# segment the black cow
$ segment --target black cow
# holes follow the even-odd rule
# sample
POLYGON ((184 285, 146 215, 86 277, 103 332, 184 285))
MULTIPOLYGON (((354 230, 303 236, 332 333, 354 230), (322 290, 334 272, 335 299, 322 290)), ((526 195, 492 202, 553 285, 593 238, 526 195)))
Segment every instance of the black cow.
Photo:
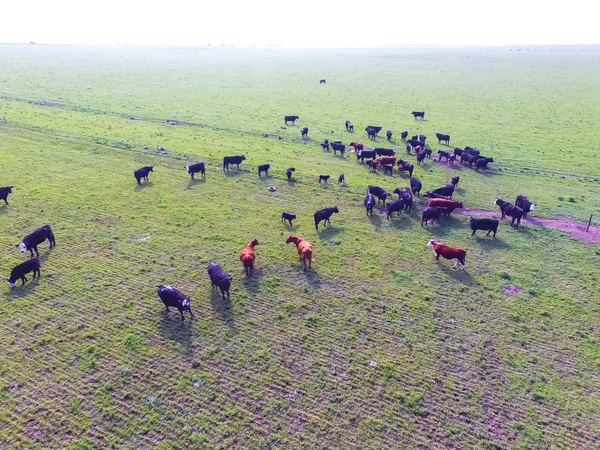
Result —
POLYGON ((201 173, 202 177, 205 177, 205 163, 203 162, 193 164, 185 166, 186 171, 191 175, 191 179, 194 179, 194 174, 197 173, 201 173))
POLYGON ((407 210, 412 210, 413 201, 413 197, 410 191, 409 191, 407 187, 406 189, 396 188, 393 192, 393 193, 397 194, 399 199, 403 200, 404 204, 404 208, 407 210))
POLYGON ((423 210, 422 217, 421 226, 423 226, 424 221, 427 227, 430 219, 432 224, 436 220, 443 214, 447 214, 447 207, 428 207, 423 210))
POLYGON ((326 138, 320 145, 322 146, 323 151, 327 150, 328 152, 330 147, 329 142, 326 138))
POLYGON ((342 184, 345 185, 345 177, 343 173, 339 175, 338 180, 338 185, 342 184))
POLYGON ((208 268, 208 272, 211 282, 211 287, 218 286, 221 291, 224 301, 225 299, 225 293, 227 293, 227 297, 230 297, 230 289, 231 281, 233 277, 228 275, 220 265, 209 261, 208 268))
POLYGON ((447 163, 451 155, 450 152, 439 150, 437 151, 438 157, 438 162, 441 162, 441 159, 443 158, 447 159, 446 160, 447 163))
POLYGON ((375 150, 359 150, 356 154, 357 162, 359 159, 364 163, 364 158, 370 158, 374 159, 377 155, 375 150))
POLYGON ((287 126, 288 122, 292 122, 292 124, 297 120, 299 119, 299 116, 286 116, 284 117, 285 123, 287 126))
POLYGON ((453 153, 453 154, 455 157, 459 157, 463 155, 464 149, 456 148, 454 148, 453 153))
POLYGON ((330 175, 319 175, 319 184, 322 180, 326 182, 327 182, 330 177, 330 175))
POLYGON ((223 170, 229 170, 229 165, 231 165, 235 164, 236 165, 238 170, 239 170, 239 164, 243 161, 247 159, 246 156, 242 155, 238 155, 234 156, 225 156, 223 160, 223 170))
POLYGON ((337 206, 333 206, 335 207, 326 208, 319 210, 314 213, 315 226, 318 233, 318 224, 322 221, 324 221, 324 227, 326 227, 328 222, 331 226, 330 218, 333 213, 339 213, 337 206))
POLYGON ((406 142, 406 139, 408 135, 408 131, 406 130, 401 133, 401 138, 403 142, 406 142))
POLYGON ((456 176, 451 179, 451 181, 452 185, 457 186, 458 182, 459 184, 460 178, 459 176, 456 176))
POLYGON ((365 130, 367 132, 369 139, 375 140, 377 135, 377 131, 375 129, 368 127, 366 127, 365 130))
POLYGON ((425 152, 425 156, 430 159, 431 159, 432 154, 432 150, 428 148, 425 148, 423 151, 425 152))
POLYGON ((373 214, 373 208, 375 204, 375 199, 373 194, 369 193, 365 197, 364 201, 364 205, 366 209, 366 213, 368 216, 370 211, 371 217, 373 214))
POLYGON ((494 160, 494 159, 490 157, 485 157, 478 159, 476 162, 476 170, 483 169, 487 169, 488 164, 495 161, 494 160))
POLYGON ((419 196, 422 188, 422 184, 418 178, 410 176, 410 184, 413 195, 419 196))
POLYGON ((345 127, 347 131, 353 130, 353 126, 349 120, 346 120, 345 123, 345 127))
POLYGON ((384 205, 388 195, 387 191, 386 191, 382 188, 378 186, 373 185, 369 185, 366 193, 370 193, 374 195, 378 198, 378 202, 379 204, 382 200, 384 205))
POLYGON ((499 198, 493 203, 499 207, 502 214, 502 219, 504 219, 506 215, 510 216, 512 218, 511 223, 511 227, 517 220, 517 229, 519 225, 524 211, 520 208, 507 202, 506 202, 499 198))
POLYGON ((392 177, 393 175, 393 166, 391 165, 382 165, 382 166, 384 170, 384 175, 388 173, 389 172, 392 177))
POLYGON ((409 145, 412 147, 421 146, 421 148, 424 148, 425 142, 417 139, 410 139, 406 141, 408 145, 409 145))
POLYGON ((144 179, 147 183, 148 181, 148 176, 149 172, 153 172, 153 166, 145 166, 141 168, 134 171, 134 175, 136 179, 138 184, 141 184, 141 180, 144 179))
POLYGON ((449 184, 444 187, 439 188, 432 191, 433 192, 431 193, 438 194, 449 197, 451 199, 454 192, 455 187, 453 184, 449 184))
POLYGON ((489 218, 477 219, 470 217, 470 227, 472 231, 472 236, 476 235, 476 230, 480 230, 489 231, 485 236, 489 236, 490 232, 494 232, 493 236, 495 237, 498 229, 499 221, 496 219, 487 219, 489 218))
POLYGON ((304 138, 308 136, 308 131, 309 131, 308 127, 304 127, 301 131, 301 135, 303 139, 304 138))
POLYGON ((388 141, 390 141, 392 137, 393 134, 391 130, 387 130, 386 135, 388 141))
POLYGON ((448 134, 436 133, 436 137, 438 138, 438 143, 446 142, 446 145, 449 145, 450 137, 448 134))
POLYGON ((289 222, 290 226, 293 226, 292 220, 296 219, 296 215, 284 211, 283 213, 282 211, 282 221, 283 223, 286 219, 289 222))
POLYGON ((425 150, 423 150, 417 153, 417 165, 420 165, 421 163, 425 158, 427 154, 425 150))
POLYGON ((448 165, 452 166, 454 161, 456 160, 456 156, 453 154, 451 154, 448 160, 448 165))
POLYGON ((474 155, 465 151, 465 152, 462 153, 460 163, 467 162, 469 165, 469 167, 472 167, 472 164, 477 161, 480 157, 476 155, 474 155))
POLYGON ((414 165, 405 161, 400 159, 397 164, 398 166, 398 170, 399 174, 407 170, 411 178, 414 170, 414 165))
POLYGON ((419 135, 413 135, 411 138, 411 140, 419 140, 418 137, 419 139, 419 135))
POLYGON ((292 175, 294 171, 295 173, 295 168, 291 167, 287 169, 286 168, 286 173, 287 179, 289 182, 292 178, 292 175))
POLYGON ((343 143, 339 142, 333 142, 332 144, 331 142, 331 147, 334 151, 334 155, 337 155, 337 151, 339 151, 341 154, 343 156, 345 152, 345 146, 343 143))
POLYGON ((377 163, 373 160, 369 161, 368 160, 367 164, 372 171, 375 172, 377 171, 377 163))
POLYGON ((398 200, 395 200, 388 203, 387 208, 387 219, 390 220, 393 212, 397 212, 399 217, 400 216, 400 212, 405 208, 404 201, 401 199, 398 200))
POLYGON ((14 267, 11 272, 9 279, 7 281, 11 288, 15 288, 17 280, 21 279, 23 285, 27 281, 26 274, 33 272, 33 277, 34 279, 37 272, 39 278, 41 277, 40 268, 40 263, 38 258, 32 258, 14 267))
POLYGON ((162 301, 166 308, 166 311, 169 312, 169 307, 174 307, 178 309, 181 315, 182 322, 184 319, 183 312, 188 312, 192 318, 194 315, 191 310, 191 306, 190 304, 191 298, 185 295, 177 289, 169 285, 157 285, 157 292, 159 297, 162 301))
POLYGON ((2 200, 8 205, 7 199, 8 195, 12 193, 12 190, 13 186, 8 186, 4 187, 0 187, 0 200, 2 200))
POLYGON ((526 218, 528 213, 536 209, 536 204, 532 203, 527 197, 522 195, 518 195, 515 202, 515 205, 523 210, 523 218, 526 218))
POLYGON ((425 192, 423 196, 431 199, 436 198, 448 200, 451 200, 450 197, 435 193, 429 192, 425 192))
POLYGON ((425 112, 423 111, 421 112, 417 111, 413 111, 412 114, 414 117, 416 119, 420 117, 422 121, 424 118, 425 112))
POLYGON ((266 172, 265 173, 268 177, 268 170, 272 168, 272 166, 273 165, 269 164, 258 165, 258 176, 260 177, 262 172, 266 172))
POLYGON ((475 156, 479 156, 480 155, 480 151, 478 149, 472 148, 468 146, 466 146, 464 150, 466 152, 470 154, 475 156))
POLYGON ((22 242, 16 245, 21 252, 30 251, 31 257, 35 256, 33 255, 34 249, 37 256, 39 256, 39 254, 37 246, 47 240, 49 241, 50 245, 50 249, 56 245, 55 238, 50 226, 49 225, 45 225, 37 229, 32 233, 24 237, 22 242))
POLYGON ((326 84, 326 79, 321 79, 320 82, 320 84, 326 84))
POLYGON ((395 151, 391 149, 381 148, 374 148, 375 153, 376 151, 377 156, 395 156, 395 151))

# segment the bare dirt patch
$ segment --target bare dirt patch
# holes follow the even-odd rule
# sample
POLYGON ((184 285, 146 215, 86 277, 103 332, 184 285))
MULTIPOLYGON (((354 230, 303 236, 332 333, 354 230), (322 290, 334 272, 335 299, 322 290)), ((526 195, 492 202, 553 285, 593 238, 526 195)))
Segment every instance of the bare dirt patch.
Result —
POLYGON ((513 295, 519 295, 524 293, 524 290, 521 288, 512 284, 507 284, 502 287, 502 291, 508 294, 513 295))

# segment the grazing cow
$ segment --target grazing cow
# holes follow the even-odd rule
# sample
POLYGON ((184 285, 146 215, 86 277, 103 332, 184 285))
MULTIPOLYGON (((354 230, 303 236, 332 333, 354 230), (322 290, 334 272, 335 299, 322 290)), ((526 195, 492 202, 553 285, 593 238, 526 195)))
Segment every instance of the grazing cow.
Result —
POLYGON ((425 152, 425 156, 430 159, 431 159, 432 154, 432 150, 428 148, 425 148, 423 151, 425 152))
POLYGON ((356 154, 357 161, 360 159, 363 164, 365 158, 370 158, 375 159, 377 153, 373 150, 359 150, 356 154))
POLYGON ((455 187, 453 184, 449 184, 444 187, 439 188, 432 191, 432 193, 437 194, 438 194, 452 198, 452 196, 454 192, 455 187))
POLYGON ((446 160, 447 163, 451 155, 450 156, 450 152, 439 150, 437 151, 438 157, 438 162, 441 162, 441 159, 443 158, 447 159, 446 160))
POLYGON ((414 170, 414 165, 400 159, 398 161, 398 170, 399 174, 407 170, 411 178, 414 170))
POLYGON ((345 127, 347 131, 353 130, 353 127, 350 121, 348 120, 346 120, 345 123, 345 127))
POLYGON ((390 220, 393 212, 397 212, 399 217, 400 216, 400 212, 405 208, 404 201, 401 199, 398 200, 395 200, 388 203, 387 208, 387 219, 390 220))
POLYGON ((388 141, 390 141, 392 137, 393 134, 391 130, 387 130, 386 135, 388 141))
POLYGON ((136 179, 138 184, 141 184, 141 180, 144 179, 147 183, 148 181, 148 176, 149 172, 153 172, 153 166, 145 166, 141 168, 134 171, 134 175, 136 179))
POLYGON ((460 180, 460 178, 458 175, 456 176, 451 179, 451 184, 456 187, 460 180))
POLYGON ((366 127, 365 130, 367 132, 369 140, 370 139, 375 140, 377 135, 377 131, 375 129, 368 127, 366 127))
POLYGON ((414 117, 414 119, 416 119, 420 117, 422 121, 424 118, 425 113, 424 111, 418 112, 420 111, 413 111, 412 114, 414 117))
POLYGON ((428 137, 422 134, 419 135, 419 140, 423 142, 424 144, 425 142, 427 138, 428 137))
POLYGON ((197 173, 201 173, 202 177, 205 177, 205 163, 203 162, 193 164, 185 166, 186 171, 191 175, 191 179, 194 179, 194 174, 197 173))
POLYGON ((488 164, 495 161, 494 160, 494 159, 490 157, 485 157, 478 159, 476 162, 476 170, 483 169, 487 169, 488 164))
POLYGON ((420 192, 422 188, 422 184, 418 178, 410 176, 410 184, 413 195, 420 196, 420 192))
POLYGON ((507 202, 499 198, 493 203, 500 208, 502 215, 501 219, 504 219, 506 215, 510 216, 512 218, 511 223, 511 227, 517 220, 517 229, 520 223, 523 213, 522 209, 507 202))
POLYGON ((224 301, 225 299, 225 293, 227 293, 227 297, 230 297, 230 289, 231 281, 233 277, 228 275, 220 265, 216 263, 209 262, 208 267, 208 272, 211 282, 211 287, 217 286, 221 291, 224 301))
POLYGON ((445 207, 447 210, 445 215, 450 215, 453 210, 458 208, 463 209, 463 204, 462 202, 443 199, 435 198, 430 198, 428 202, 428 207, 445 207))
POLYGON ((254 238, 241 250, 240 255, 240 260, 244 267, 247 276, 251 276, 252 274, 254 262, 256 257, 254 247, 259 244, 258 240, 254 238))
POLYGON ((395 165, 397 159, 393 156, 383 156, 376 158, 373 162, 377 165, 395 165))
POLYGON ((386 191, 382 188, 378 186, 373 185, 369 185, 366 193, 370 193, 374 195, 378 198, 378 202, 379 204, 382 200, 384 205, 388 195, 387 191, 386 191))
POLYGON ((329 151, 330 145, 328 140, 326 139, 320 144, 322 147, 323 151, 327 150, 328 151, 329 151))
POLYGON ((326 79, 321 79, 320 82, 320 84, 326 84, 326 79))
POLYGON ((292 221, 296 219, 296 215, 284 211, 283 213, 282 211, 282 222, 288 221, 290 226, 294 226, 293 225, 292 221))
POLYGON ((447 211, 445 207, 428 207, 423 210, 421 224, 423 227, 423 221, 427 227, 429 220, 431 220, 431 224, 443 214, 445 214, 447 211))
MULTIPOLYGON (((353 147, 357 153, 363 150, 364 148, 363 144, 362 144, 359 142, 351 142, 349 145, 353 147)), ((358 157, 357 158, 358 160, 358 157)))
POLYGON ((0 187, 0 200, 2 200, 8 205, 7 199, 8 195, 12 193, 12 190, 13 186, 8 186, 4 187, 0 187))
POLYGON ((260 177, 262 172, 265 172, 266 176, 268 176, 268 170, 272 168, 272 166, 273 165, 269 164, 258 165, 258 176, 260 177))
POLYGON ((432 199, 441 199, 450 200, 450 197, 442 195, 435 193, 429 192, 425 192, 424 197, 426 197, 432 199))
POLYGON ((402 189, 401 188, 397 188, 392 192, 398 195, 399 200, 403 200, 404 204, 404 209, 407 210, 412 210, 413 201, 413 197, 410 188, 406 188, 402 189))
POLYGON ((429 247, 433 249, 436 263, 439 261, 439 257, 441 256, 446 259, 453 260, 455 261, 454 268, 460 263, 464 271, 466 267, 466 251, 461 249, 448 246, 435 241, 436 240, 430 240, 427 245, 429 247))
POLYGON ((318 233, 318 224, 322 221, 324 221, 324 227, 326 227, 328 222, 331 226, 330 218, 333 213, 339 213, 337 206, 326 208, 316 211, 314 214, 314 218, 316 230, 318 233))
POLYGON ((401 138, 403 142, 406 142, 406 139, 408 135, 408 131, 406 130, 401 133, 401 138))
POLYGON ((381 148, 374 148, 375 151, 378 156, 393 156, 395 155, 395 151, 391 149, 381 148))
POLYGON ((417 165, 420 165, 423 160, 425 159, 426 155, 427 155, 426 150, 422 150, 417 153, 417 165))
POLYGON ((303 139, 304 138, 308 136, 308 131, 309 131, 308 127, 304 127, 301 131, 301 135, 303 139))
POLYGON ((466 145, 464 151, 475 156, 479 156, 480 155, 480 151, 478 149, 472 148, 466 145))
POLYGON ((526 218, 528 213, 535 210, 536 206, 536 204, 532 203, 527 197, 522 195, 518 195, 515 202, 515 205, 523 210, 523 218, 526 218))
POLYGON ((472 164, 477 161, 480 157, 476 155, 471 155, 473 154, 465 152, 462 153, 460 163, 467 162, 469 165, 469 167, 472 167, 472 164))
POLYGON ((496 219, 492 219, 486 218, 478 219, 471 217, 470 220, 470 227, 472 231, 472 236, 476 235, 476 230, 480 230, 489 231, 485 236, 489 236, 490 232, 494 232, 493 236, 495 237, 498 229, 499 221, 496 219))
POLYGON ((448 165, 452 166, 455 160, 456 160, 456 156, 453 154, 451 154, 448 160, 448 165))
POLYGON ((307 241, 302 238, 290 235, 286 240, 286 244, 289 244, 291 242, 295 243, 300 259, 304 264, 304 270, 305 272, 307 267, 306 264, 308 260, 308 267, 311 268, 312 260, 312 247, 307 241))
POLYGON ((288 122, 292 122, 293 125, 295 121, 299 119, 299 116, 286 116, 284 117, 285 123, 287 126, 288 122))
POLYGON ((289 182, 292 178, 292 175, 294 171, 295 173, 295 168, 291 167, 287 169, 286 168, 286 173, 287 179, 289 182))
POLYGON ((337 151, 339 151, 342 156, 344 155, 345 151, 345 145, 340 142, 334 142, 330 144, 334 152, 334 155, 337 155, 337 151))
POLYGON ((23 286, 27 280, 26 274, 33 272, 33 277, 34 279, 37 272, 39 278, 41 277, 40 268, 40 263, 38 258, 32 258, 14 267, 11 272, 9 279, 7 281, 11 288, 14 288, 18 279, 21 279, 23 286))
POLYGON ((50 249, 56 245, 55 238, 50 226, 49 225, 45 225, 37 229, 32 233, 24 237, 22 243, 15 245, 19 248, 20 252, 30 251, 31 257, 34 257, 33 253, 35 250, 36 255, 39 256, 38 245, 42 243, 47 239, 50 244, 50 249))
POLYGON ((450 137, 448 134, 436 133, 436 137, 438 138, 438 143, 446 142, 446 145, 449 145, 450 137))
POLYGON ((326 182, 327 182, 330 177, 330 175, 319 175, 319 182, 320 184, 322 180, 326 182))
POLYGON ((345 185, 345 178, 344 174, 340 174, 338 178, 338 185, 345 185))
POLYGON ((364 205, 366 210, 366 214, 369 215, 369 211, 372 217, 373 214, 373 208, 375 205, 375 198, 373 194, 368 193, 365 198, 364 201, 364 205))
POLYGON ((382 166, 384 170, 384 175, 388 173, 388 171, 390 175, 393 176, 393 166, 391 165, 382 165, 382 166))
POLYGON ((177 289, 169 285, 159 285, 157 288, 157 292, 159 297, 165 306, 168 313, 169 311, 169 307, 174 307, 178 309, 181 315, 182 322, 184 319, 183 312, 189 312, 190 316, 190 320, 194 315, 191 310, 191 306, 190 304, 191 298, 187 296, 177 289))
POLYGON ((229 165, 231 165, 235 164, 236 165, 238 170, 239 170, 239 164, 243 161, 247 159, 246 156, 242 155, 238 155, 234 156, 225 156, 223 160, 223 170, 229 170, 229 165))

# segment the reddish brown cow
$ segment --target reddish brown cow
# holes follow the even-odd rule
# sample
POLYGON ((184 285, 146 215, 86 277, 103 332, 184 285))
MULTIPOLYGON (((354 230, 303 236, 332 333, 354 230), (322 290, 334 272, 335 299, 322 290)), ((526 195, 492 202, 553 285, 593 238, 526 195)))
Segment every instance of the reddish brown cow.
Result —
POLYGON ((354 146, 355 151, 363 150, 364 148, 363 144, 362 144, 359 142, 353 142, 350 144, 353 148, 354 146))
POLYGON ((392 156, 384 156, 382 157, 376 158, 373 162, 377 165, 390 165, 394 166, 396 161, 396 158, 392 156))
POLYGON ((253 266, 255 259, 255 254, 254 247, 259 244, 258 239, 254 239, 244 247, 240 253, 240 259, 245 269, 246 275, 249 276, 252 274, 253 266))
POLYGON ((460 263, 464 271, 466 267, 466 251, 461 249, 448 246, 435 241, 436 240, 430 240, 427 245, 429 247, 433 249, 435 257, 436 262, 438 262, 440 256, 446 259, 455 260, 454 269, 460 263))
POLYGON ((430 198, 428 202, 428 207, 435 206, 446 207, 448 212, 447 213, 448 216, 454 209, 460 208, 464 208, 462 202, 456 201, 437 198, 430 198))
POLYGON ((286 244, 292 242, 296 244, 297 250, 301 260, 304 264, 304 271, 306 271, 306 264, 308 260, 309 269, 311 268, 312 258, 312 247, 307 241, 302 238, 290 235, 286 240, 286 244))

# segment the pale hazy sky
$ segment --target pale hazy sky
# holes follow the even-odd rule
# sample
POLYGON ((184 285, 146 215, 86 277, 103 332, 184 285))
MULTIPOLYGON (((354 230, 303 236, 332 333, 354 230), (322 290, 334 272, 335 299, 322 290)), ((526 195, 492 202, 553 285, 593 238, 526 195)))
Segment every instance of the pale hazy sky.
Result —
POLYGON ((426 44, 453 45, 557 44, 600 44, 599 24, 600 0, 503 0, 422 0, 398 1, 256 0, 173 1, 137 0, 5 0, 0 7, 0 42, 26 42, 74 44, 190 45, 233 44, 240 46, 273 44, 294 47, 359 47, 426 44))

